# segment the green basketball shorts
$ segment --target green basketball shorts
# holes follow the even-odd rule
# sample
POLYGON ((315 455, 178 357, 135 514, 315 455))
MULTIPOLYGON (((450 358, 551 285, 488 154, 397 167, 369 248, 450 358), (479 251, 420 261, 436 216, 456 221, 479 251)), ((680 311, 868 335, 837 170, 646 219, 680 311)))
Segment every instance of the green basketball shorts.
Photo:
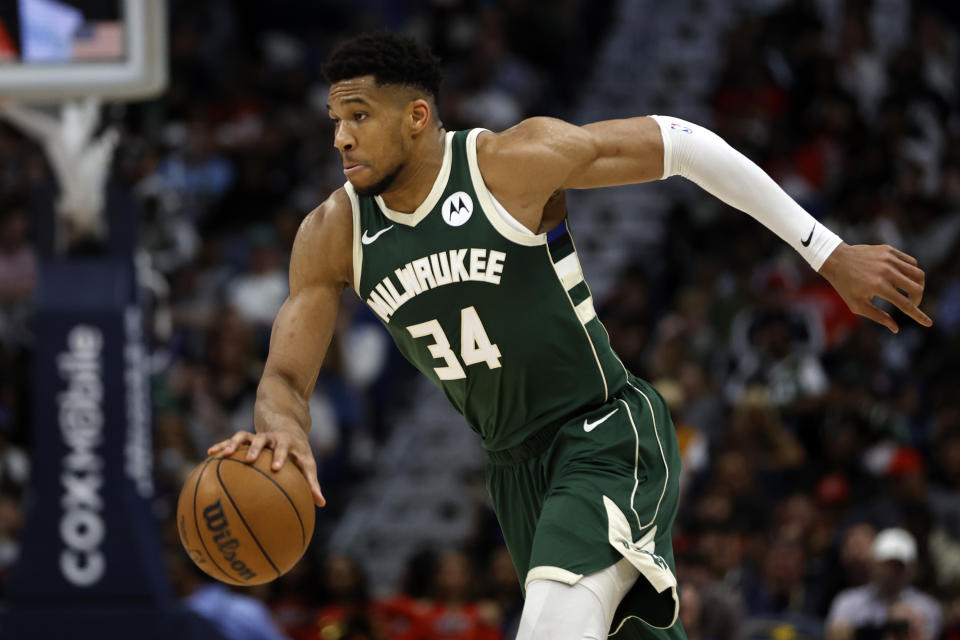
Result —
POLYGON ((619 605, 610 632, 619 640, 638 638, 686 638, 678 619, 679 601, 670 533, 678 505, 680 462, 676 433, 665 402, 653 386, 631 375, 625 388, 606 403, 547 428, 512 450, 487 453, 486 481, 506 543, 524 590, 532 579, 550 579, 574 585, 582 576, 605 569, 626 557, 640 572, 641 576, 619 605))

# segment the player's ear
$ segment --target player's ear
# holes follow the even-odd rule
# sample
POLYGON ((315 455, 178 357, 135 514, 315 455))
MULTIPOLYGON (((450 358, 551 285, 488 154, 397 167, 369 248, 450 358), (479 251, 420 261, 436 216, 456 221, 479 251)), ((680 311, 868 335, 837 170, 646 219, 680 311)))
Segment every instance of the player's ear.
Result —
POLYGON ((430 103, 422 98, 418 98, 408 103, 407 114, 408 125, 411 129, 411 133, 415 136, 427 129, 431 122, 432 118, 432 109, 430 103))

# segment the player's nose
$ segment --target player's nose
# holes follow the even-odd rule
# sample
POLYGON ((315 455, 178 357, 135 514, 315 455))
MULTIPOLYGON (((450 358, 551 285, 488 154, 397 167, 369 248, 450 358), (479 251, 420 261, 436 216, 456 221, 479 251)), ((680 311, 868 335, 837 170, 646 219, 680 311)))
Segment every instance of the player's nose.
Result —
POLYGON ((335 130, 334 145, 336 148, 342 152, 350 151, 356 148, 356 139, 346 131, 345 127, 338 125, 335 130))

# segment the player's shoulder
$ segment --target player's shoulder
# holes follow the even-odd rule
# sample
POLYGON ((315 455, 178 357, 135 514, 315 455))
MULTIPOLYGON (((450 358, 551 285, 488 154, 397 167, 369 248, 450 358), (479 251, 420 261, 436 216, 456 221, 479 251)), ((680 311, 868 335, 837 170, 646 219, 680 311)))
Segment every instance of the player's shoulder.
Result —
POLYGON ((326 279, 332 277, 343 278, 345 282, 351 282, 352 264, 353 220, 350 198, 342 186, 305 216, 298 229, 291 259, 291 268, 314 273, 326 279))
POLYGON ((489 167, 496 171, 496 165, 502 165, 507 180, 517 171, 539 173, 543 163, 562 165, 567 163, 578 164, 593 154, 595 149, 590 133, 583 128, 557 118, 541 116, 529 118, 499 133, 484 132, 477 139, 477 153, 481 168, 489 167))
POLYGON ((352 234, 352 205, 344 187, 340 187, 308 214, 301 223, 297 236, 303 236, 306 241, 319 241, 323 239, 329 239, 330 234, 352 234))
POLYGON ((479 152, 487 151, 508 150, 513 147, 526 144, 531 145, 542 144, 563 135, 569 135, 572 131, 580 128, 560 119, 544 116, 537 116, 528 118, 501 132, 484 131, 478 136, 477 143, 479 152))
POLYGON ((531 117, 500 133, 486 133, 479 136, 477 142, 477 159, 480 171, 489 189, 515 215, 524 215, 521 210, 527 208, 529 214, 537 218, 542 212, 542 207, 553 193, 560 189, 571 172, 596 156, 596 146, 586 129, 556 118, 546 117, 531 117))

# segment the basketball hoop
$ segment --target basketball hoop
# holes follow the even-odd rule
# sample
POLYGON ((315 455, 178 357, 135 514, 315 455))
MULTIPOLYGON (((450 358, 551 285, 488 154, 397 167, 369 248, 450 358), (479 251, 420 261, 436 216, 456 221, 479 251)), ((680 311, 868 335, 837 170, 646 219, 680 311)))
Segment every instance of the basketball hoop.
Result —
POLYGON ((166 3, 162 0, 112 0, 95 7, 51 0, 20 0, 0 10, 0 53, 5 61, 0 67, 0 93, 10 102, 0 101, 0 115, 42 145, 59 183, 60 193, 56 205, 56 250, 61 253, 84 240, 101 244, 108 230, 105 220, 106 186, 112 155, 118 141, 118 133, 113 127, 95 136, 100 122, 100 106, 103 101, 127 101, 154 97, 165 89, 168 76, 166 3), (23 104, 59 104, 60 118, 23 104))

